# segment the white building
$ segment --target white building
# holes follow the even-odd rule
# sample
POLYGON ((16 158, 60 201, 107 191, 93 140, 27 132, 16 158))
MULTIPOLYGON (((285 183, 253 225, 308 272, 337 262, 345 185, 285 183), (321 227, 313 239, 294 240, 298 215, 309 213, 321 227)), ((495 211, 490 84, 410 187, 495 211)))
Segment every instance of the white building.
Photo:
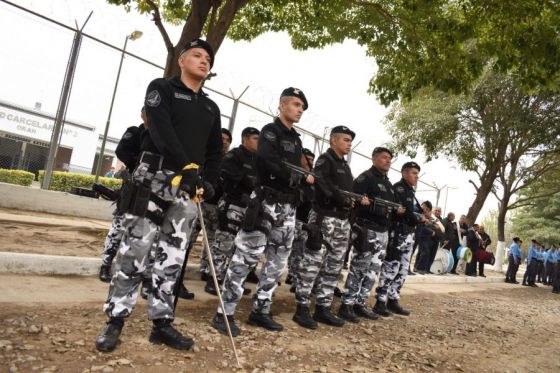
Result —
MULTIPOLYGON (((47 113, 0 100, 0 168, 28 170, 35 173, 45 169, 49 146, 55 119, 53 113, 47 113)), ((67 119, 64 123, 60 142, 55 163, 55 170, 94 174, 103 136, 97 132, 95 126, 77 122, 67 119)), ((105 174, 111 167, 116 165, 117 160, 114 152, 119 139, 108 137, 105 148, 101 175, 105 174)))

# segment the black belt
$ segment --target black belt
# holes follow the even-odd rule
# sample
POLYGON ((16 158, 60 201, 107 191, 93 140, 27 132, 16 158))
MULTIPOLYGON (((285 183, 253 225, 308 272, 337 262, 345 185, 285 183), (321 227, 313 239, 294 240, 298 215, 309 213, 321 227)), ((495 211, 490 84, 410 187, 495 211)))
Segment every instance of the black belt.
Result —
POLYGON ((378 223, 368 219, 364 218, 356 218, 355 223, 361 226, 363 226, 371 230, 378 232, 384 232, 388 231, 389 226, 382 225, 378 223))
POLYGON ((270 187, 264 186, 260 186, 255 190, 261 199, 271 203, 288 203, 296 205, 299 201, 299 197, 297 192, 295 191, 292 193, 286 193, 278 191, 270 187))
POLYGON ((348 218, 350 214, 350 209, 341 207, 335 207, 323 208, 316 205, 315 204, 312 208, 318 213, 324 215, 324 216, 333 217, 340 219, 348 219, 348 218))

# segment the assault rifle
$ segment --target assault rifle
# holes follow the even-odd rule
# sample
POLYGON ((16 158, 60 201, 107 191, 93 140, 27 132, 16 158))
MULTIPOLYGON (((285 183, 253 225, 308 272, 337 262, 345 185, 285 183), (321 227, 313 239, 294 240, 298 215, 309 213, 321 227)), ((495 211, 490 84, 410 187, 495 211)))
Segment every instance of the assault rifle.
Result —
POLYGON ((281 164, 287 168, 306 177, 310 175, 314 177, 315 179, 318 176, 311 171, 305 170, 307 169, 292 164, 286 161, 281 161, 281 164))

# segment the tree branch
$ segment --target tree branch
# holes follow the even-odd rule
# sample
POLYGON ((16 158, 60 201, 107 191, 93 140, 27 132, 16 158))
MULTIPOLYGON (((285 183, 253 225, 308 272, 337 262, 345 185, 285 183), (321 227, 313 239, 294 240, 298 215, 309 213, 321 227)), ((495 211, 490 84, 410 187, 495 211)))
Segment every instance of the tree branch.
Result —
POLYGON ((145 0, 152 9, 152 13, 153 19, 152 19, 159 31, 163 39, 166 49, 169 53, 173 51, 174 47, 166 30, 162 22, 161 14, 157 5, 151 0, 145 0))

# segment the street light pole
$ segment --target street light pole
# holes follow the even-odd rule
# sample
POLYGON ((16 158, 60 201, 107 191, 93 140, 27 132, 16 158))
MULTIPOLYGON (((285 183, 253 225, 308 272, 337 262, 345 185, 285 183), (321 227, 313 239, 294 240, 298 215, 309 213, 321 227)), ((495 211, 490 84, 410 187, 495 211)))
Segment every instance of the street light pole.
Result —
POLYGON ((140 31, 135 31, 130 34, 126 36, 122 52, 116 79, 110 107, 100 150, 99 155, 97 160, 97 164, 95 176, 95 182, 98 182, 101 170, 109 127, 110 127, 110 122, 115 99, 119 81, 123 63, 128 40, 135 40, 141 37, 144 34, 140 31))

